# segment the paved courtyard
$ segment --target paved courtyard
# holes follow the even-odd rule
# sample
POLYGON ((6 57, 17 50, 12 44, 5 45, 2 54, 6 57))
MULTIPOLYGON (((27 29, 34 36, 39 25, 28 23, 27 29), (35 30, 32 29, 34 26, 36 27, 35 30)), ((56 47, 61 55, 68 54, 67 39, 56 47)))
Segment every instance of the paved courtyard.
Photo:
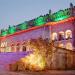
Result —
POLYGON ((49 70, 47 71, 43 72, 45 71, 39 72, 12 72, 0 71, 0 75, 75 75, 75 70, 67 71, 59 71, 53 70, 49 70))

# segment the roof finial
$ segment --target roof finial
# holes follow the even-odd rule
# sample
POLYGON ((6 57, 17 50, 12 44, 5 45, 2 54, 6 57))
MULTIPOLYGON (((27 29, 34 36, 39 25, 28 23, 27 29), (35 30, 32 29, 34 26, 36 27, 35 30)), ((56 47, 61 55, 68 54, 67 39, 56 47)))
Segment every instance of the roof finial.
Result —
POLYGON ((51 8, 49 11, 49 14, 51 14, 51 8))
POLYGON ((73 8, 73 4, 71 2, 70 4, 70 8, 73 8))

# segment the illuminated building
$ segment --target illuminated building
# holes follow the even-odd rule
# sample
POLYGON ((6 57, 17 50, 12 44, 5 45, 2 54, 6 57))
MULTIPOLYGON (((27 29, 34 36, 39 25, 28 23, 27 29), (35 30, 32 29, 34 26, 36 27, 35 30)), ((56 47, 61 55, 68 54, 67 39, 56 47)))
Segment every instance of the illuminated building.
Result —
POLYGON ((25 41, 32 39, 35 39, 41 37, 44 39, 46 39, 50 41, 50 40, 54 40, 56 45, 58 42, 59 44, 59 46, 69 49, 75 49, 75 34, 74 36, 75 30, 75 25, 74 27, 75 23, 75 6, 72 5, 74 4, 70 4, 70 8, 68 8, 64 10, 60 10, 57 12, 52 14, 50 10, 49 13, 43 16, 40 16, 32 20, 28 21, 25 22, 15 26, 9 26, 9 28, 5 30, 1 30, 0 39, 0 52, 10 52, 25 51, 26 49, 26 47, 22 45, 26 42, 25 41))
MULTIPOLYGON (((2 29, 1 31, 0 38, 0 53, 3 53, 5 52, 5 54, 11 57, 8 58, 12 58, 14 59, 13 56, 13 54, 15 58, 17 53, 18 52, 23 53, 23 51, 26 52, 31 50, 32 52, 33 50, 34 47, 34 49, 35 52, 32 54, 27 56, 27 58, 22 58, 21 60, 27 64, 29 65, 30 63, 30 66, 31 64, 30 69, 31 67, 32 66, 35 68, 40 67, 42 70, 45 66, 45 64, 46 62, 43 56, 39 54, 38 53, 39 47, 37 50, 37 44, 36 47, 34 42, 36 42, 35 39, 42 38, 42 39, 47 41, 49 42, 54 41, 54 45, 58 47, 65 48, 71 51, 71 50, 75 50, 75 25, 74 27, 75 23, 75 6, 72 5, 74 4, 70 4, 70 8, 68 8, 64 10, 60 10, 57 12, 52 14, 51 10, 50 9, 49 13, 43 16, 40 16, 36 18, 29 21, 24 21, 26 22, 13 26, 9 26, 9 28, 5 30, 2 29), (29 44, 30 44, 30 40, 34 41, 33 44, 34 45, 33 48, 31 48, 29 44), (40 55, 40 59, 39 57, 40 55), (33 60, 34 58, 34 62, 33 60), (11 56, 10 55, 11 53, 11 56)), ((5 55, 1 54, 0 55, 2 56, 0 57, 4 56, 4 57, 5 59, 1 58, 0 59, 0 60, 7 61, 5 55)), ((19 54, 17 59, 16 57, 15 60, 16 58, 16 62, 19 58, 19 54)), ((9 62, 10 64, 9 60, 12 62, 12 59, 11 60, 9 59, 8 61, 7 64, 9 62)), ((39 48, 41 49, 45 48, 43 47, 44 48, 39 48)))

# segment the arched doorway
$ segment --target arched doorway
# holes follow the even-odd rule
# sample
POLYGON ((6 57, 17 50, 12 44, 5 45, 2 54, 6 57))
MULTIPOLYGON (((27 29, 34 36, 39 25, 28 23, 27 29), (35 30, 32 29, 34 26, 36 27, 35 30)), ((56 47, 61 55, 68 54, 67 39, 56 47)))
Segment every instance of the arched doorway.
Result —
POLYGON ((26 51, 26 47, 24 45, 22 50, 25 51, 26 51))
POLYGON ((66 33, 66 39, 71 39, 72 37, 72 31, 70 30, 66 30, 65 35, 66 33))
POLYGON ((64 33, 65 32, 61 31, 59 33, 59 40, 64 40, 64 33))
POLYGON ((53 34, 52 32, 52 37, 50 38, 54 41, 57 40, 57 33, 55 31, 53 34))

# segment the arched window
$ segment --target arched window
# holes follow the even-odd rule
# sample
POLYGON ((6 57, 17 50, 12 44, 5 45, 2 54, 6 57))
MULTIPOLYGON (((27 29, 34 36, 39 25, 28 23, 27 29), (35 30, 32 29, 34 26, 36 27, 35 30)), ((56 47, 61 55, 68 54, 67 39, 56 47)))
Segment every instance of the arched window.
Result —
POLYGON ((72 37, 72 31, 71 30, 67 30, 65 33, 66 35, 66 39, 71 39, 72 37))
POLYGON ((53 40, 57 40, 57 33, 55 31, 53 34, 52 32, 52 36, 51 39, 53 40))
POLYGON ((3 42, 1 42, 1 51, 3 52, 7 52, 8 48, 7 50, 8 45, 7 47, 7 42, 5 41, 3 42))
POLYGON ((24 41, 22 45, 22 51, 26 51, 26 42, 24 41))
POLYGON ((14 52, 15 52, 15 45, 13 44, 11 44, 11 51, 14 52))
POLYGON ((1 47, 7 47, 7 42, 1 42, 1 47))
POLYGON ((26 51, 26 47, 24 45, 23 47, 23 51, 26 51))
POLYGON ((16 46, 16 50, 17 52, 20 51, 20 44, 19 42, 16 46))
POLYGON ((59 40, 64 40, 64 33, 65 32, 61 31, 59 33, 59 40))
POLYGON ((72 45, 73 44, 69 42, 69 43, 66 44, 66 49, 72 50, 73 49, 72 45))

